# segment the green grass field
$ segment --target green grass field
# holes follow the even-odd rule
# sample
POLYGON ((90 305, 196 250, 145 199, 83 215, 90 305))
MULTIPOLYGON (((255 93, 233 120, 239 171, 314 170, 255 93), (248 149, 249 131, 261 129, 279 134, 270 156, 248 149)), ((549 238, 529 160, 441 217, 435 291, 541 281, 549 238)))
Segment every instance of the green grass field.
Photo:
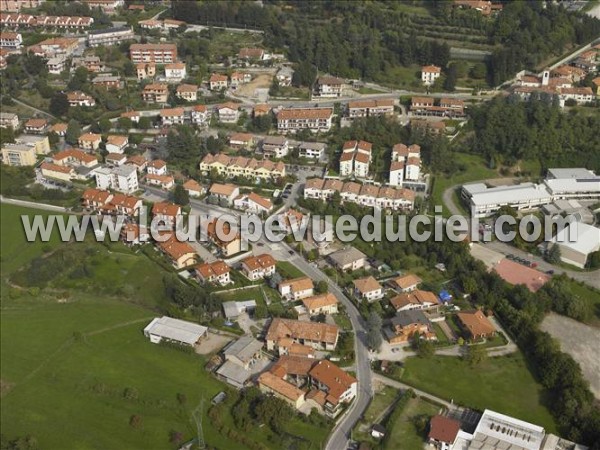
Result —
POLYGON ((406 361, 402 381, 416 388, 448 400, 453 400, 455 403, 480 410, 489 409, 540 425, 550 432, 555 432, 556 426, 548 410, 543 406, 542 389, 532 377, 521 354, 514 354, 508 356, 489 358, 480 365, 473 368, 463 360, 455 357, 437 356, 429 358, 408 357, 406 361))
POLYGON ((415 420, 420 417, 424 417, 428 419, 438 413, 441 408, 419 398, 412 398, 407 403, 403 411, 394 422, 388 425, 388 430, 389 436, 385 442, 385 449, 412 450, 421 450, 425 441, 425 436, 420 433, 415 424, 415 420))
MULTIPOLYGON (((206 411, 214 394, 225 389, 233 399, 238 395, 204 370, 206 358, 151 343, 141 333, 150 319, 160 314, 159 307, 164 298, 161 277, 163 271, 141 252, 136 253, 120 244, 103 245, 91 242, 63 244, 55 237, 48 243, 27 243, 20 225, 19 214, 31 214, 38 211, 1 205, 2 293, 0 323, 1 354, 0 359, 2 433, 8 440, 32 434, 41 448, 105 449, 110 448, 177 448, 169 439, 172 432, 181 433, 185 441, 195 437, 196 426, 191 413, 204 398, 206 411), (84 279, 68 277, 72 268, 68 268, 42 290, 24 289, 9 284, 12 275, 37 257, 44 255, 50 265, 54 262, 52 250, 64 248, 82 257, 81 263, 92 266, 92 276, 84 279), (141 417, 141 427, 133 428, 129 423, 133 414, 141 417), (186 402, 178 402, 177 394, 184 394, 186 402)), ((325 439, 328 431, 295 419, 287 431, 309 441, 317 449, 325 439)), ((219 432, 204 414, 203 426, 205 442, 212 448, 245 448, 219 432)), ((283 448, 276 437, 257 427, 248 434, 253 441, 266 443, 269 448, 283 448)))
POLYGON ((443 205, 443 213, 446 217, 450 215, 442 200, 443 194, 446 189, 454 185, 477 181, 487 179, 498 178, 500 177, 496 171, 486 167, 485 163, 481 157, 477 155, 462 153, 454 153, 454 157, 459 164, 463 164, 466 169, 450 177, 445 176, 435 175, 433 187, 431 194, 431 205, 443 205))
POLYGON ((279 261, 276 265, 276 269, 279 274, 285 279, 289 279, 302 277, 306 276, 301 270, 288 261, 279 261))

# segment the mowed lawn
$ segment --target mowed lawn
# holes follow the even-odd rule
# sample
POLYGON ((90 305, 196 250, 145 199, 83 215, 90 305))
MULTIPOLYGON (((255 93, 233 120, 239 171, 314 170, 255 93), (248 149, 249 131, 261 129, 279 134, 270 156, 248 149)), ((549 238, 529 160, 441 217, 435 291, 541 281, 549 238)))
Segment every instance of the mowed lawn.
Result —
POLYGON ((489 358, 478 366, 471 366, 460 358, 445 356, 436 356, 429 358, 410 357, 405 360, 405 368, 401 381, 419 389, 455 403, 480 410, 489 409, 543 426, 547 431, 555 432, 556 426, 552 417, 542 403, 542 388, 533 378, 527 367, 522 355, 519 353, 501 357, 489 358))
POLYGON ((388 431, 390 434, 385 441, 385 449, 412 450, 421 450, 425 441, 425 436, 420 434, 415 424, 415 419, 421 416, 425 416, 429 419, 440 411, 440 407, 419 398, 411 398, 405 406, 402 412, 393 423, 388 424, 388 431))

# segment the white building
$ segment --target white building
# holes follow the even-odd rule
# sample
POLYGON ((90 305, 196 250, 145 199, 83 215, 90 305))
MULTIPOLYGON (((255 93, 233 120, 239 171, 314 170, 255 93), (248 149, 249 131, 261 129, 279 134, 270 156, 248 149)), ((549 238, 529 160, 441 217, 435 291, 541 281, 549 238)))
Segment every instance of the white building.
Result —
POLYGON ((117 44, 124 41, 134 39, 135 35, 131 27, 114 27, 111 28, 88 31, 88 43, 89 47, 108 46, 117 44))
POLYGON ((441 68, 437 66, 429 65, 431 66, 426 66, 422 67, 421 76, 422 82, 426 85, 431 85, 440 77, 441 73, 441 68))
POLYGON ((110 168, 108 167, 101 167, 95 170, 95 175, 97 187, 104 190, 111 189, 127 194, 131 194, 139 189, 137 174, 136 168, 130 165, 124 165, 110 168))
POLYGON ((195 346, 203 338, 207 336, 208 328, 197 324, 164 316, 152 320, 149 325, 144 328, 144 335, 153 343, 159 343, 163 341, 172 342, 182 345, 191 346, 195 346))
POLYGON ((311 159, 320 159, 325 155, 326 144, 317 142, 302 142, 298 145, 299 155, 301 157, 311 159))
POLYGON ((357 178, 367 178, 368 176, 371 159, 372 144, 364 141, 347 141, 343 146, 340 158, 340 176, 345 177, 353 176, 357 178))
POLYGON ((289 143, 288 139, 282 136, 267 136, 263 141, 262 146, 263 154, 265 158, 282 158, 288 155, 289 149, 289 143))
POLYGON ((277 127, 279 133, 295 132, 302 129, 307 129, 313 132, 327 132, 331 129, 333 116, 333 108, 326 107, 324 108, 285 108, 280 110, 277 114, 277 127))
POLYGON ((239 105, 232 103, 228 103, 220 105, 216 108, 218 116, 219 121, 223 123, 236 123, 239 118, 239 105))
POLYGON ((315 84, 315 88, 314 97, 327 98, 334 98, 341 97, 343 88, 345 84, 345 80, 335 77, 323 76, 318 78, 315 84))
POLYGON ((195 105, 191 111, 191 119, 192 123, 201 126, 206 125, 208 117, 207 109, 205 105, 195 105))
POLYGON ((186 78, 187 75, 185 63, 177 62, 178 63, 173 63, 165 65, 165 75, 167 82, 179 82, 186 78))
POLYGON ((562 261, 580 268, 585 268, 588 256, 592 253, 600 250, 600 229, 596 227, 579 222, 575 222, 559 231, 552 241, 552 245, 556 245, 560 248, 561 258, 562 261))

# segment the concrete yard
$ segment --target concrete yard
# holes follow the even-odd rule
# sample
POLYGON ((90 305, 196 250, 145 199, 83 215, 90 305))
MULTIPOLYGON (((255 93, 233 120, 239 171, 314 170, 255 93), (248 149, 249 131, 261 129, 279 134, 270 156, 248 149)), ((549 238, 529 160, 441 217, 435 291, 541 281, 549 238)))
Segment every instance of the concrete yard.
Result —
POLYGON ((542 322, 541 329, 547 332, 552 336, 559 341, 562 351, 570 355, 580 364, 585 378, 589 381, 591 390, 596 398, 600 399, 600 347, 598 344, 600 341, 600 329, 589 326, 566 317, 557 314, 551 313, 542 322))

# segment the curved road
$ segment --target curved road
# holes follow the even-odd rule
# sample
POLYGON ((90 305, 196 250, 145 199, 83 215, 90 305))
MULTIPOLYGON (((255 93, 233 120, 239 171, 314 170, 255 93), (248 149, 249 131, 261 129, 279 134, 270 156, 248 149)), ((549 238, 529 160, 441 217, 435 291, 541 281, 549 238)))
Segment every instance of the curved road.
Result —
MULTIPOLYGON (((550 264, 542 258, 518 249, 506 243, 496 240, 485 244, 489 248, 505 255, 512 254, 537 263, 539 270, 544 271, 553 270, 558 274, 564 274, 576 280, 584 283, 596 289, 600 289, 600 269, 593 271, 575 271, 550 264)), ((446 189, 443 193, 442 199, 444 204, 451 214, 460 215, 464 215, 458 206, 454 203, 453 196, 454 191, 462 184, 457 184, 446 189)), ((485 182, 491 180, 482 180, 478 182, 485 182)))

